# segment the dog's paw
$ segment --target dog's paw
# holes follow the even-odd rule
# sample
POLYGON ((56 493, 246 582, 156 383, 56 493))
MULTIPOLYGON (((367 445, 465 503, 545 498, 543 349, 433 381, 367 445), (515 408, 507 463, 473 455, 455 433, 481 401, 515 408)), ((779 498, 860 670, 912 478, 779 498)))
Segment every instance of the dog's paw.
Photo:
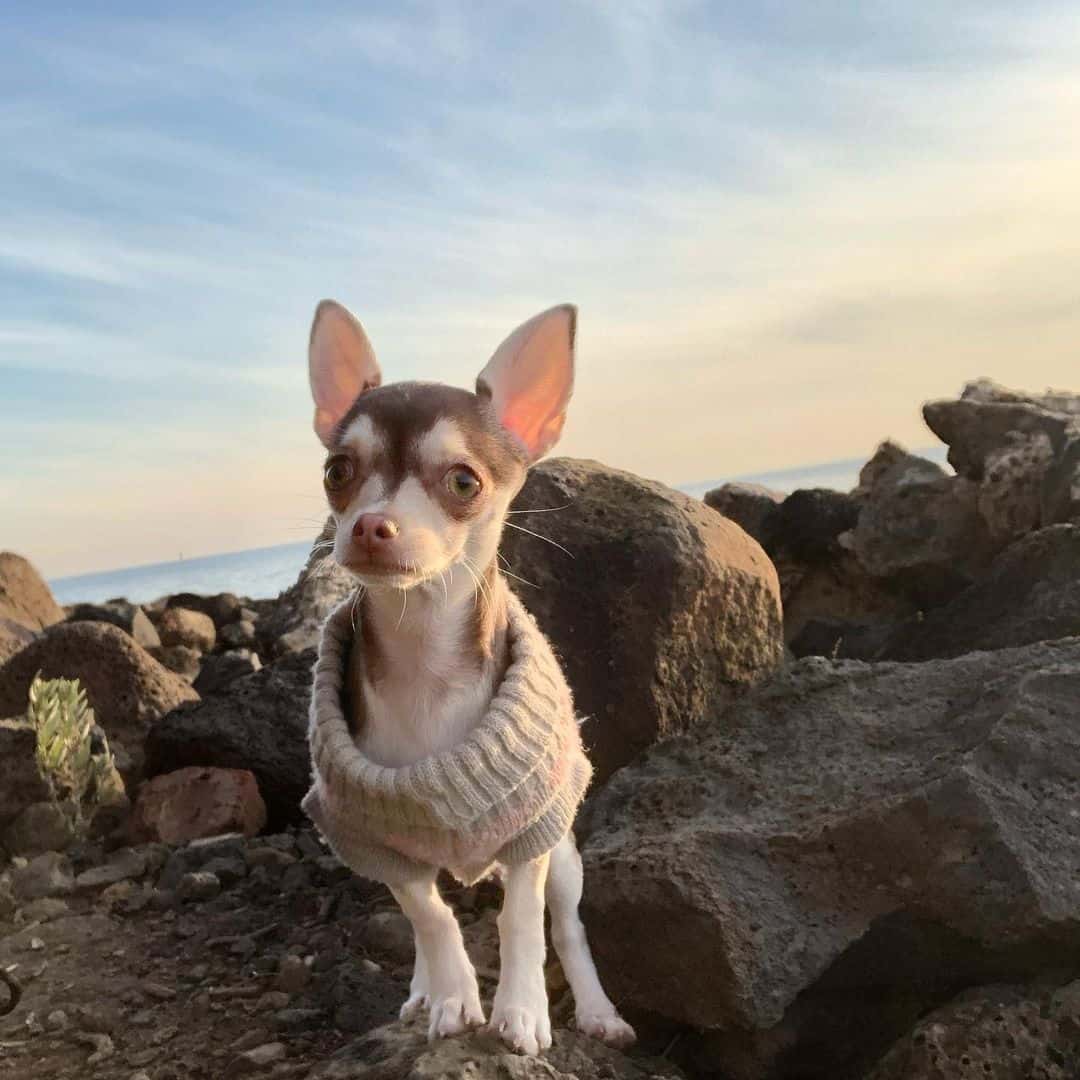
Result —
POLYGON ((484 1024, 485 1020, 477 989, 474 982, 473 987, 460 994, 453 994, 431 1001, 430 1019, 428 1035, 431 1041, 460 1034, 484 1024))
POLYGON ((551 1027, 546 1002, 541 1006, 495 1005, 489 1027, 494 1032, 516 1053, 535 1056, 552 1045, 551 1027))
POLYGON ((429 993, 425 992, 412 992, 399 1011, 399 1018, 403 1021, 412 1020, 430 1005, 429 993))
POLYGON ((615 1010, 615 1005, 596 1012, 579 1012, 576 1019, 578 1032, 579 1031, 610 1046, 623 1047, 632 1045, 638 1038, 634 1030, 615 1010))

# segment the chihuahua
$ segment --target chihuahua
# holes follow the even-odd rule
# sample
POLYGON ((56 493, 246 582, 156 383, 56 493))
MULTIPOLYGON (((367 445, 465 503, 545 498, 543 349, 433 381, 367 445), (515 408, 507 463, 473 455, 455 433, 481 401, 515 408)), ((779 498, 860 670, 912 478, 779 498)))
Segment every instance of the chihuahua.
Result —
MULTIPOLYGON (((498 565, 498 547, 509 504, 523 484, 527 468, 554 445, 562 430, 573 383, 576 310, 568 305, 553 308, 524 323, 502 343, 479 375, 475 393, 439 384, 409 382, 385 385, 372 347, 360 323, 340 304, 325 300, 317 306, 309 342, 309 369, 317 435, 328 451, 323 481, 335 524, 332 557, 358 579, 359 631, 352 642, 346 678, 353 739, 366 758, 388 769, 408 766, 460 744, 483 718, 507 666, 508 587, 498 565)), ((552 1045, 545 977, 545 906, 550 909, 552 941, 574 995, 577 1028, 612 1045, 628 1045, 636 1037, 601 987, 578 912, 583 883, 582 864, 571 831, 549 853, 526 863, 498 867, 505 897, 498 921, 501 970, 489 1025, 514 1051, 533 1055, 552 1045)), ((428 1010, 430 1038, 450 1036, 485 1023, 478 985, 456 918, 437 889, 434 865, 414 880, 390 887, 415 932, 415 969, 402 1018, 428 1010)))

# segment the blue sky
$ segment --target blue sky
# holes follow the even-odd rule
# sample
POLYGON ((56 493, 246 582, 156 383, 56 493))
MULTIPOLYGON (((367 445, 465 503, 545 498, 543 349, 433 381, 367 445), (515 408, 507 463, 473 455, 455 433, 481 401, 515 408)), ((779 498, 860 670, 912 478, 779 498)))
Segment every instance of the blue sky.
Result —
POLYGON ((1042 3, 623 3, 322 5, 174 6, 5 4, 0 21, 0 489, 1 545, 26 552, 51 575, 303 539, 320 517, 319 448, 311 432, 303 349, 311 311, 321 295, 338 296, 364 321, 389 378, 436 378, 467 385, 505 333, 538 309, 568 298, 582 307, 578 390, 562 449, 678 483, 868 454, 883 436, 926 444, 917 406, 981 374, 1030 388, 1076 384, 1080 307, 1080 18, 1074 5, 1042 3))

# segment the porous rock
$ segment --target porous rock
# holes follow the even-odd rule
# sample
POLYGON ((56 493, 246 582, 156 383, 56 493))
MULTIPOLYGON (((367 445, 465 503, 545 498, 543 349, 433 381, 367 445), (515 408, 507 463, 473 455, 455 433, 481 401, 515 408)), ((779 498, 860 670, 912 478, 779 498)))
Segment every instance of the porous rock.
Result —
POLYGON ((178 608, 199 612, 210 617, 215 625, 219 629, 241 618, 245 601, 241 598, 229 592, 207 595, 186 592, 169 596, 164 602, 163 609, 178 608))
POLYGON ((201 672, 203 657, 199 650, 187 645, 163 645, 153 650, 152 654, 165 668, 184 679, 188 684, 193 684, 201 672))
POLYGON ((915 665, 800 660, 690 734, 666 741, 614 776, 586 805, 585 918, 599 964, 613 999, 686 1024, 713 1029, 715 1059, 740 1079, 780 1076, 796 1062, 814 1062, 818 1075, 846 1075, 856 1061, 871 1062, 930 1005, 991 973, 1029 977, 1051 963, 1080 965, 1080 834, 1075 825, 1080 739, 1074 712, 1080 693, 1080 639, 915 665))
POLYGON ((270 826, 276 829, 300 818, 299 804, 310 782, 310 763, 306 740, 307 718, 314 650, 288 656, 228 685, 224 690, 205 700, 183 705, 160 719, 149 729, 146 739, 147 774, 152 776, 187 766, 213 766, 231 769, 248 769, 254 774, 267 808, 270 826))
POLYGON ((424 1023, 417 1021, 408 1024, 397 1022, 374 1029, 346 1046, 309 1074, 312 1080, 500 1080, 681 1080, 682 1072, 666 1061, 630 1056, 583 1035, 557 1028, 553 1032, 553 1046, 540 1057, 526 1057, 514 1054, 494 1035, 481 1031, 429 1044, 424 1023))
POLYGON ((510 582, 552 642, 565 668, 579 714, 587 718, 581 730, 600 780, 660 737, 693 726, 724 700, 751 685, 775 667, 783 654, 779 586, 773 566, 759 545, 739 527, 700 502, 656 483, 592 462, 559 457, 535 466, 514 503, 501 548, 514 577, 510 582), (550 543, 520 530, 541 533, 550 543))
POLYGON ((1080 1078, 1080 981, 1058 988, 994 985, 970 991, 922 1019, 911 1032, 901 1038, 868 1076, 867 1080, 1063 1080, 1080 1078))
POLYGON ((30 683, 39 671, 45 679, 60 677, 79 680, 117 758, 117 766, 129 790, 141 774, 143 741, 148 725, 183 702, 197 700, 198 695, 183 680, 160 665, 128 635, 116 627, 102 622, 58 624, 0 667, 0 716, 21 714, 26 710, 30 683))
POLYGON ((0 664, 19 651, 38 636, 36 632, 7 617, 0 617, 0 664))
POLYGON ((971 651, 1009 648, 1041 641, 1080 635, 1080 525, 1061 524, 1032 533, 1005 549, 994 561, 985 579, 970 586, 942 607, 927 612, 920 618, 906 621, 890 633, 888 643, 877 652, 881 658, 912 661, 958 656, 971 651))

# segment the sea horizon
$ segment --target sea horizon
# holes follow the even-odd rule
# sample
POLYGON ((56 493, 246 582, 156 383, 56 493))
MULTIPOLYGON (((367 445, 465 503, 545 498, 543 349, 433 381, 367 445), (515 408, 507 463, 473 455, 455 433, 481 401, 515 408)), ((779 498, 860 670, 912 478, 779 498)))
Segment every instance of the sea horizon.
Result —
MULTIPOLYGON (((205 594, 228 592, 253 599, 271 599, 294 583, 310 552, 314 536, 309 540, 102 570, 50 578, 48 582, 59 604, 99 603, 120 597, 135 603, 147 603, 164 596, 182 592, 205 594)), ((859 471, 866 461, 864 456, 734 477, 676 485, 676 489, 699 499, 708 491, 727 482, 755 483, 786 492, 808 487, 849 490, 856 485, 859 471)), ((946 448, 935 447, 912 451, 944 465, 946 448)))

